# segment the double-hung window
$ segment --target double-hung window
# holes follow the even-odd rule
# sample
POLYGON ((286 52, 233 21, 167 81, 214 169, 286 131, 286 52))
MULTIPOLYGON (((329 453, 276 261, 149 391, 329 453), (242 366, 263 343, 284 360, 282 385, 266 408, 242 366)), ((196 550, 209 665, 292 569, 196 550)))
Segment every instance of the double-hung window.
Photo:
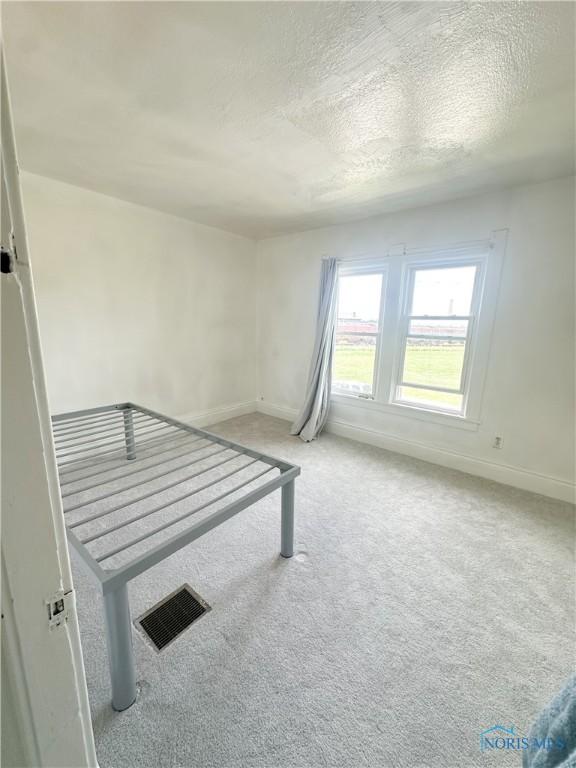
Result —
POLYGON ((382 325, 383 301, 385 286, 385 272, 383 267, 361 268, 355 269, 340 268, 338 288, 338 302, 333 373, 333 391, 345 394, 351 394, 370 399, 375 396, 382 325))
POLYGON ((478 303, 481 263, 456 261, 452 263, 412 266, 407 269, 403 314, 401 322, 399 363, 393 401, 460 414, 464 413, 469 382, 469 365, 475 331, 475 317, 478 303))
POLYGON ((344 405, 360 404, 358 399, 374 401, 369 407, 378 407, 405 415, 415 415, 437 421, 466 422, 470 429, 479 418, 484 374, 488 363, 491 331, 493 322, 506 232, 495 232, 492 239, 435 251, 407 251, 403 248, 376 260, 342 261, 339 268, 338 301, 333 370, 333 394, 337 403, 344 405))

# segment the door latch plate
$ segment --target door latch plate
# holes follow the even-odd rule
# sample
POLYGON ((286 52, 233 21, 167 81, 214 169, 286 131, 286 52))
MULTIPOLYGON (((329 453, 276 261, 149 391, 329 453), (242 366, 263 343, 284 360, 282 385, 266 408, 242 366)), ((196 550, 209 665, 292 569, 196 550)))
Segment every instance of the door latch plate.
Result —
POLYGON ((51 630, 63 624, 67 621, 70 595, 72 593, 64 593, 63 591, 59 591, 46 601, 49 627, 51 630))

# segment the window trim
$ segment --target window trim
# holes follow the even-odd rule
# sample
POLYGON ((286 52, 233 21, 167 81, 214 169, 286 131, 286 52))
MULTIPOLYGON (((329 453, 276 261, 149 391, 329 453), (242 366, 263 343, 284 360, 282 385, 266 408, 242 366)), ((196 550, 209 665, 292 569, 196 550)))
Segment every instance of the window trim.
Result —
POLYGON ((457 256, 436 258, 432 256, 425 260, 406 260, 403 266, 401 312, 398 330, 395 340, 398 352, 391 382, 389 402, 396 405, 405 405, 419 409, 423 406, 402 399, 398 394, 400 387, 407 387, 462 395, 462 407, 458 410, 439 407, 429 404, 424 405, 424 410, 450 416, 466 417, 468 399, 471 381, 471 363, 473 359, 480 313, 487 254, 480 256, 457 256), (407 339, 411 337, 409 333, 410 322, 417 316, 409 314, 412 300, 416 273, 425 270, 458 268, 465 266, 476 266, 470 308, 470 314, 466 316, 422 316, 432 319, 461 317, 468 321, 466 337, 452 337, 465 342, 464 355, 459 389, 455 390, 448 388, 422 385, 404 382, 403 376, 407 339))
MULTIPOLYGON (((381 368, 380 363, 384 332, 384 319, 387 288, 387 280, 388 264, 382 261, 374 261, 359 262, 355 265, 343 263, 338 264, 336 303, 338 308, 340 278, 361 275, 381 275, 381 283, 378 325, 378 331, 365 333, 359 332, 351 332, 344 335, 376 336, 376 343, 372 383, 372 390, 370 394, 362 393, 351 394, 349 390, 340 389, 333 384, 331 394, 356 398, 363 400, 374 401, 378 391, 381 368)), ((338 335, 338 313, 336 309, 336 319, 334 333, 334 346, 338 335)))
POLYGON ((338 407, 352 407, 399 417, 405 417, 442 426, 467 430, 477 430, 482 422, 481 414, 487 368, 489 363, 495 318, 498 305, 499 290, 508 233, 507 229, 491 231, 490 238, 444 247, 408 249, 402 244, 394 246, 386 255, 353 257, 340 260, 339 271, 343 274, 364 270, 379 271, 383 266, 386 270, 386 293, 381 308, 384 318, 380 326, 381 342, 378 377, 373 399, 361 397, 347 392, 332 390, 331 401, 338 407), (479 293, 479 305, 476 310, 476 343, 467 368, 470 382, 463 413, 436 410, 428 407, 392 400, 393 382, 398 363, 399 335, 406 265, 419 262, 426 264, 443 259, 451 263, 458 259, 484 260, 484 266, 479 293))
POLYGON ((372 413, 377 412, 402 418, 406 417, 412 420, 416 420, 469 431, 477 431, 481 421, 451 413, 431 410, 424 407, 401 403, 390 403, 362 398, 352 395, 333 392, 330 400, 335 406, 364 410, 368 410, 372 413))

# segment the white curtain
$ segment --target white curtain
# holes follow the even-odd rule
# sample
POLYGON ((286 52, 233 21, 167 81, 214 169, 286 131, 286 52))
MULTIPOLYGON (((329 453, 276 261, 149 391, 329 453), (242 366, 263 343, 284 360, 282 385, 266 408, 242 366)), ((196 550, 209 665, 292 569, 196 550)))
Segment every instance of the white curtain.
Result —
POLYGON ((322 262, 319 303, 315 342, 310 369, 305 400, 300 412, 291 429, 291 434, 298 436, 307 443, 317 437, 322 430, 327 419, 331 391, 332 365, 336 311, 337 277, 338 267, 336 258, 325 258, 322 262))

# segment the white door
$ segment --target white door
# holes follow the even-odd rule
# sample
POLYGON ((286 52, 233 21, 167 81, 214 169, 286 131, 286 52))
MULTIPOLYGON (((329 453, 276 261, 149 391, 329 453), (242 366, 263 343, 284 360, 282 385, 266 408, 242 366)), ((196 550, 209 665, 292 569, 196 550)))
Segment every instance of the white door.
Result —
POLYGON ((2 608, 2 766, 97 766, 95 754, 63 516, 59 490, 38 329, 31 267, 26 238, 4 58, 0 45, 2 76, 1 111, 1 212, 1 244, 6 251, 1 274, 2 363, 1 376, 2 510, 1 524, 2 608))

